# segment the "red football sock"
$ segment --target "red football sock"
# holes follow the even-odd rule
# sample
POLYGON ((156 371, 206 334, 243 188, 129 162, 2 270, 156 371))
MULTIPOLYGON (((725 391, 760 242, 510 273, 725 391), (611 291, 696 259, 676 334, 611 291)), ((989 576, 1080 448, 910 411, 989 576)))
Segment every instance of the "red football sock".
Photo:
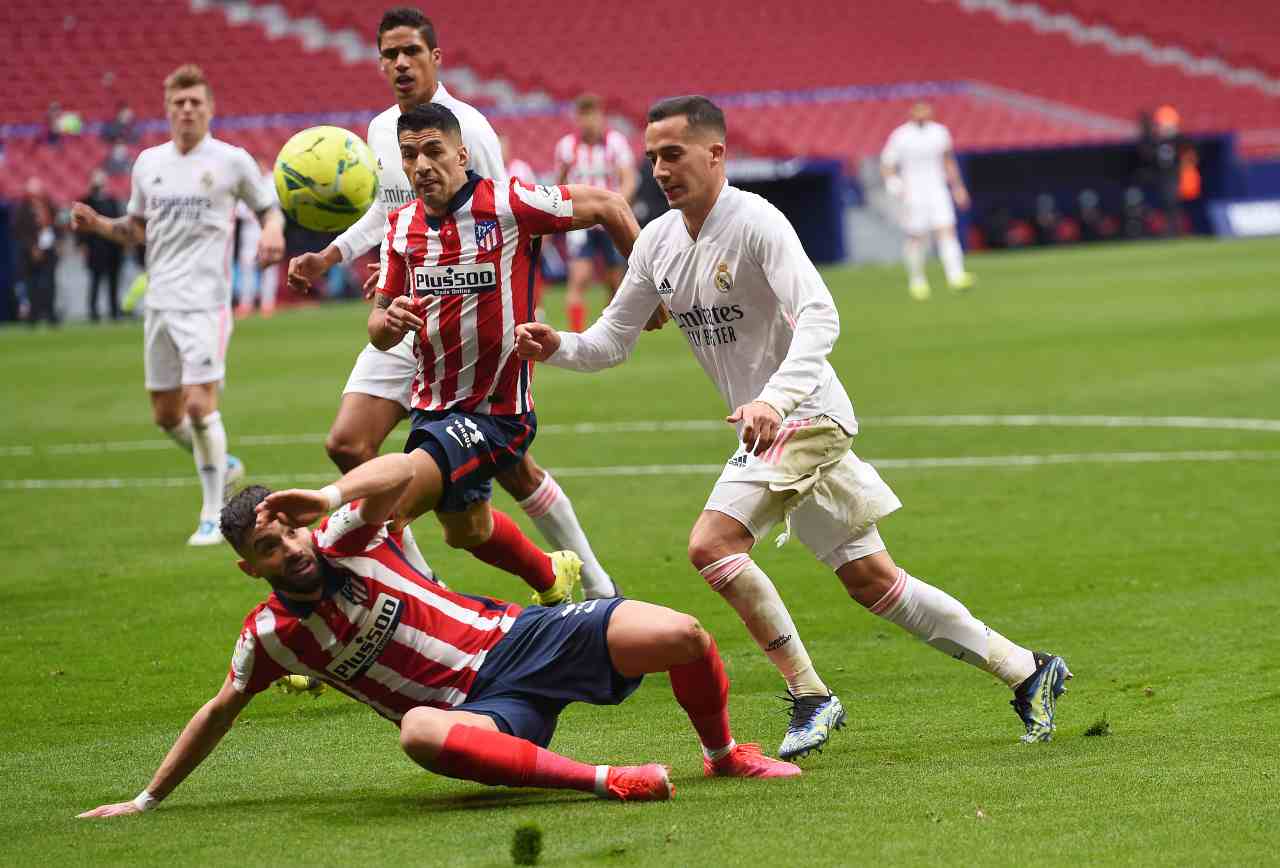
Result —
POLYGON ((585 329, 586 309, 585 304, 579 303, 569 303, 566 309, 569 331, 576 332, 580 332, 585 329))
POLYGON ((669 672, 673 691, 677 700, 687 713, 705 749, 715 751, 725 747, 732 741, 727 705, 729 683, 715 641, 711 637, 709 650, 705 656, 693 662, 672 667, 669 672))
POLYGON ((598 780, 602 786, 609 767, 588 765, 541 748, 529 741, 499 732, 463 725, 453 725, 432 768, 441 775, 493 785, 581 790, 588 792, 596 791, 598 780))
POLYGON ((544 591, 551 587, 556 580, 550 557, 533 543, 510 517, 498 510, 492 509, 493 532, 486 542, 469 549, 471 554, 486 563, 519 576, 536 591, 544 591))

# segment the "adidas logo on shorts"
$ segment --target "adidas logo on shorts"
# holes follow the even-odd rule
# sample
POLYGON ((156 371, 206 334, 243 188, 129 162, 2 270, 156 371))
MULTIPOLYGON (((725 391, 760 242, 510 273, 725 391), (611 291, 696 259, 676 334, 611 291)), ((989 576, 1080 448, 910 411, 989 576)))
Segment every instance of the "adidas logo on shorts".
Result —
POLYGON ((733 457, 727 462, 728 466, 739 467, 739 468, 747 466, 748 458, 747 453, 742 453, 733 457))

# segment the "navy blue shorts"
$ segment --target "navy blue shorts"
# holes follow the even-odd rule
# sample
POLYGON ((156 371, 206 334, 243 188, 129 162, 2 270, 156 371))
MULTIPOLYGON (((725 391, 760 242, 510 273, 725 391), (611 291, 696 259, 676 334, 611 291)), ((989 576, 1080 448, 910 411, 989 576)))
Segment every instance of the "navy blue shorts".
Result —
POLYGON ((568 232, 566 244, 571 259, 599 259, 605 267, 625 267, 626 261, 616 248, 608 234, 604 229, 596 227, 585 229, 568 232))
POLYGON ((555 607, 532 606, 522 611, 505 637, 488 652, 466 701, 453 709, 483 714, 493 719, 501 731, 546 747, 550 743, 560 713, 568 703, 577 701, 598 705, 613 705, 622 702, 639 687, 642 677, 626 678, 615 670, 607 648, 606 631, 611 616, 622 597, 555 607))
POLYGON ((425 450, 441 470, 445 489, 436 510, 443 512, 462 512, 475 503, 490 500, 492 493, 491 480, 496 473, 518 463, 527 451, 536 434, 536 414, 531 411, 521 415, 501 416, 445 411, 427 411, 414 409, 411 413, 411 428, 404 451, 425 450))

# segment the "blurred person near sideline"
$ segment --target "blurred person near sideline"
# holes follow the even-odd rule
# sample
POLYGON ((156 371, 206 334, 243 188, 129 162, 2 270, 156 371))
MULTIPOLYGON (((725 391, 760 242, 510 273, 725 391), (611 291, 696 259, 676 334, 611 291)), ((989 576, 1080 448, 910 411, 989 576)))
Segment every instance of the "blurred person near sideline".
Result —
POLYGON ((15 209, 13 217, 13 233, 17 254, 19 278, 25 282, 30 306, 27 322, 33 327, 42 318, 54 327, 60 323, 56 310, 56 275, 58 230, 56 222, 56 207, 46 192, 42 180, 33 176, 26 183, 25 196, 15 209))
MULTIPOLYGON (((593 94, 582 94, 575 101, 575 122, 577 129, 561 138, 555 147, 556 183, 594 186, 617 192, 630 203, 637 190, 637 174, 632 146, 621 132, 608 128, 601 98, 593 94)), ((586 326, 585 296, 594 276, 597 260, 603 264, 610 300, 621 283, 626 267, 626 262, 603 229, 597 228, 569 232, 566 238, 569 256, 566 307, 570 331, 581 332, 586 326)))
POLYGON ((501 149, 502 158, 507 170, 508 177, 517 179, 528 185, 537 185, 536 173, 528 162, 518 157, 512 157, 510 153, 510 141, 508 136, 501 133, 498 137, 501 149))
MULTIPOLYGON (((274 313, 280 277, 278 265, 274 263, 263 267, 257 263, 257 246, 261 237, 262 231, 255 214, 242 200, 236 208, 237 231, 236 261, 238 300, 233 313, 239 320, 252 315, 256 301, 263 318, 270 318, 274 313)), ((258 163, 265 193, 274 200, 276 196, 272 169, 266 161, 259 159, 258 163)))
POLYGON ((932 119, 932 107, 921 101, 911 107, 910 120, 892 131, 881 156, 881 166, 887 191, 900 202, 902 226, 907 235, 904 250, 911 298, 922 301, 930 298, 931 290, 925 274, 925 259, 929 234, 933 236, 949 286, 956 292, 970 288, 975 278, 965 270, 963 252, 956 234, 956 208, 967 210, 971 201, 955 159, 952 138, 946 127, 932 119))
MULTIPOLYGON (((111 320, 119 320, 119 286, 124 256, 124 250, 114 242, 88 232, 79 232, 78 239, 84 250, 90 275, 87 310, 91 321, 99 322, 98 300, 100 291, 105 283, 107 306, 111 320)), ((99 168, 92 173, 89 190, 83 201, 104 217, 111 220, 124 215, 123 203, 106 189, 106 173, 99 168)))
POLYGON ((122 102, 117 105, 117 111, 112 120, 105 123, 101 131, 101 137, 103 141, 111 144, 120 143, 131 145, 138 143, 140 136, 132 108, 126 103, 122 102))
POLYGON ((1152 125, 1143 131, 1146 137, 1139 147, 1141 153, 1145 154, 1153 171, 1158 198, 1157 204, 1165 214, 1164 232, 1169 238, 1181 234, 1183 219, 1181 200, 1198 198, 1200 190, 1199 175, 1195 150, 1189 139, 1180 132, 1180 115, 1174 107, 1166 104, 1161 106, 1154 112, 1152 125), (1183 196, 1184 188, 1189 195, 1183 196))

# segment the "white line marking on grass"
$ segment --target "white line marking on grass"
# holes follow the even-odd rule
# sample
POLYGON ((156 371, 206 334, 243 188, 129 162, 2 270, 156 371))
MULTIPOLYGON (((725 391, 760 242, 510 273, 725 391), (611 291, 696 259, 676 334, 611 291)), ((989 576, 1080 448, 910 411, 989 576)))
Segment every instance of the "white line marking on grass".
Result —
MULTIPOLYGON (((1280 432, 1280 420, 1247 418, 1179 416, 1161 417, 1089 415, 1081 416, 1020 414, 1016 415, 960 415, 867 417, 860 420, 862 425, 870 427, 1071 427, 1097 428, 1146 428, 1280 432)), ((594 422, 567 424, 551 423, 540 425, 538 433, 543 435, 696 432, 730 431, 730 425, 716 419, 693 420, 594 422)), ((50 455, 82 455, 114 452, 158 451, 173 448, 173 442, 167 439, 104 441, 44 445, 39 447, 40 453, 50 455)), ((326 435, 317 433, 250 435, 232 437, 232 448, 323 444, 326 435)), ((0 446, 0 457, 31 457, 37 454, 37 447, 30 445, 0 446)))
MULTIPOLYGON (((1064 453, 1033 455, 935 457, 867 459, 880 469, 1010 468, 1078 464, 1126 464, 1188 462, 1280 461, 1280 451, 1220 450, 1151 452, 1064 453)), ((116 489, 186 487, 200 484, 196 476, 148 477, 0 480, 0 490, 116 489)), ((716 476, 723 470, 723 464, 656 464, 570 467, 548 469, 558 477, 716 476)), ((334 473, 259 474, 251 477, 256 482, 281 484, 331 481, 334 473)))

